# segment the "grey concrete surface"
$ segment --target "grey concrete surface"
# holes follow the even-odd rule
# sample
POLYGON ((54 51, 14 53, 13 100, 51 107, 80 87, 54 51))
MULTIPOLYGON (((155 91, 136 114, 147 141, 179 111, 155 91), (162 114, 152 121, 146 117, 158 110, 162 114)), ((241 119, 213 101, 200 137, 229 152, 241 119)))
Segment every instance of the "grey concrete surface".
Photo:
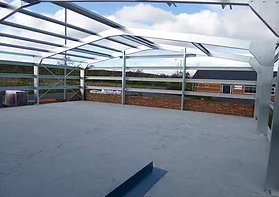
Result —
POLYGON ((230 197, 241 196, 250 197, 269 196, 263 190, 268 154, 268 142, 266 137, 256 134, 256 123, 254 119, 232 116, 173 110, 100 103, 76 101, 76 102, 60 103, 0 109, 0 196, 7 197, 28 197, 32 196, 49 197, 59 197, 63 196, 72 197, 103 197, 113 189, 150 161, 154 161, 154 166, 168 171, 166 175, 147 193, 145 197, 170 197, 174 196, 209 197, 216 197, 223 196, 230 197))

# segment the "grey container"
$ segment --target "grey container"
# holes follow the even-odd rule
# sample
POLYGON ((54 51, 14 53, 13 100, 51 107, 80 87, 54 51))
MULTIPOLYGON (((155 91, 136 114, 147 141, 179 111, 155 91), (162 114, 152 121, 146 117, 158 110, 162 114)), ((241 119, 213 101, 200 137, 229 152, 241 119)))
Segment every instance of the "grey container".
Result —
POLYGON ((5 93, 5 103, 4 101, 5 106, 11 107, 14 106, 23 106, 28 104, 28 93, 27 91, 15 90, 7 90, 5 93))

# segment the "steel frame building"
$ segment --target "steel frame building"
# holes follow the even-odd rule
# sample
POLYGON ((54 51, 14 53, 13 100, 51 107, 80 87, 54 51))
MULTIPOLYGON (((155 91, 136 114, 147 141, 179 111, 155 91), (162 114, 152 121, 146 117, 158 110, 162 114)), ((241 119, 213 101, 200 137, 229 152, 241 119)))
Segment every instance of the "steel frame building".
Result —
MULTIPOLYGON (((34 67, 34 74, 12 74, 0 73, 0 77, 11 78, 17 77, 34 79, 34 86, 22 87, 0 87, 0 91, 4 91, 10 89, 19 89, 34 90, 35 101, 38 105, 40 98, 39 89, 50 89, 54 86, 40 86, 39 82, 39 78, 57 79, 63 83, 64 86, 54 87, 60 89, 70 89, 79 88, 83 98, 85 89, 96 88, 103 88, 97 87, 85 86, 85 80, 92 80, 96 79, 107 80, 118 80, 122 81, 122 102, 123 105, 125 102, 125 91, 132 91, 152 92, 170 94, 177 94, 181 95, 181 105, 183 110, 184 99, 185 95, 201 95, 238 98, 255 99, 255 118, 258 120, 257 125, 257 132, 267 134, 268 115, 271 107, 274 113, 270 144, 270 149, 266 180, 265 189, 274 193, 279 192, 279 155, 279 91, 276 91, 274 103, 270 101, 271 87, 273 83, 279 85, 279 79, 272 76, 274 65, 278 60, 279 49, 277 41, 279 36, 279 2, 275 0, 264 1, 260 0, 150 0, 75 0, 73 2, 146 2, 166 3, 169 5, 180 3, 219 4, 223 7, 232 5, 249 6, 251 9, 266 26, 274 34, 274 38, 258 41, 251 41, 183 33, 163 32, 147 29, 129 28, 108 19, 77 5, 70 0, 26 0, 11 4, 0 2, 0 8, 10 11, 0 19, 0 25, 12 27, 51 36, 65 40, 65 44, 58 44, 53 42, 26 37, 0 32, 0 37, 40 44, 41 48, 32 47, 7 43, 1 41, 0 46, 17 49, 21 49, 28 52, 17 52, 9 50, 1 51, 2 54, 17 55, 29 57, 34 57, 34 62, 30 62, 8 61, 0 60, 0 65, 13 65, 30 66, 34 67), (182 91, 177 91, 134 89, 126 88, 126 81, 157 81, 186 82, 186 68, 199 69, 216 69, 255 70, 257 73, 257 91, 256 96, 232 95, 202 93, 190 92, 185 91, 185 83, 182 83, 182 91), (43 2, 50 2, 56 5, 81 15, 110 27, 109 29, 101 32, 96 32, 71 24, 67 23, 67 14, 64 22, 24 9, 43 2), (64 35, 19 24, 8 21, 7 19, 16 13, 20 13, 32 17, 59 25, 87 34, 88 36, 81 39, 69 36, 65 33, 64 35), (190 57, 194 57, 199 55, 226 59, 249 63, 251 67, 233 67, 228 68, 222 67, 187 67, 186 63, 186 59, 190 57), (141 68, 148 69, 155 69, 168 70, 183 69, 183 79, 137 78, 126 77, 126 69, 137 69, 141 68), (177 58, 183 58, 183 67, 151 67, 129 67, 126 63, 128 59, 151 58, 177 58), (122 66, 112 68, 122 70, 122 77, 109 77, 85 76, 85 70, 106 69, 110 67, 94 67, 95 63, 109 60, 115 58, 121 58, 123 62, 122 66), (70 76, 65 71, 64 76, 48 75, 39 75, 39 70, 41 67, 48 68, 52 67, 75 70, 76 69, 80 70, 80 77, 70 76), (84 61, 79 61, 79 66, 74 68, 66 64, 61 66, 53 65, 44 63, 44 61, 51 59, 58 60, 65 60, 66 56, 86 60, 84 61), (218 46, 230 49, 237 49, 246 50, 250 52, 252 56, 225 53, 207 49, 204 45, 218 46), (161 55, 134 55, 137 53, 157 49, 171 51, 177 54, 172 53, 161 55), (101 40, 105 40, 129 47, 127 49, 121 50, 95 43, 101 40), (163 44, 162 40, 167 40, 171 42, 177 41, 190 44, 196 48, 179 47, 174 44, 163 44), (77 86, 66 86, 66 79, 79 79, 81 83, 77 86), (111 52, 109 53, 104 53, 97 50, 91 50, 80 48, 88 45, 111 52), (43 46, 52 46, 50 50, 45 49, 43 46), (81 55, 76 53, 88 54, 89 56, 81 55), (156 39, 157 41, 152 41, 149 39, 156 39), (68 41, 72 41, 68 45, 68 41)), ((195 82, 195 80, 188 79, 187 82, 195 82)), ((235 85, 240 81, 234 81, 235 85)))

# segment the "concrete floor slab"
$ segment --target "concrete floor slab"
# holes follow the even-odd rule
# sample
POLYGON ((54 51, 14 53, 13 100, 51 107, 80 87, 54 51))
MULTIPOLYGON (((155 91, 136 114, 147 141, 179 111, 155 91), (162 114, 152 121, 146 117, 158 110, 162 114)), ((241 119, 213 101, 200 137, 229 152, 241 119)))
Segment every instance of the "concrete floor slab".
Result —
POLYGON ((154 166, 168 171, 166 175, 145 195, 148 197, 193 196, 206 197, 231 196, 243 196, 247 197, 268 196, 263 190, 264 181, 268 155, 268 143, 266 137, 256 134, 256 122, 252 119, 232 116, 173 110, 131 106, 124 106, 117 104, 86 102, 70 102, 33 106, 29 106, 13 108, 4 108, 0 110, 0 196, 11 197, 26 196, 57 197, 65 196, 69 197, 80 196, 85 197, 98 196, 102 197, 148 163, 154 161, 154 166))

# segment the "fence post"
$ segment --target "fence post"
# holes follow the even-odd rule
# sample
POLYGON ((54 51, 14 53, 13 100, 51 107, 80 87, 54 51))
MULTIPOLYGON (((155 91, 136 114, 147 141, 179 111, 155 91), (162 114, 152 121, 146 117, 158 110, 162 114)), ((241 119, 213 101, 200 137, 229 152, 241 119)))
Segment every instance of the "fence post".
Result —
POLYGON ((35 63, 34 67, 33 65, 34 83, 34 104, 40 105, 39 104, 39 99, 40 101, 39 92, 39 71, 40 63, 38 64, 35 63))
POLYGON ((85 96, 85 70, 86 69, 82 68, 80 70, 80 88, 81 96, 81 100, 84 100, 85 99, 84 94, 85 96))
POLYGON ((123 53, 123 57, 122 55, 123 60, 122 71, 122 93, 121 104, 125 105, 123 104, 125 104, 126 88, 126 54, 124 50, 123 53))
POLYGON ((186 48, 184 48, 183 59, 183 69, 182 84, 182 89, 181 104, 181 111, 185 110, 184 109, 184 106, 185 92, 186 74, 186 48))

